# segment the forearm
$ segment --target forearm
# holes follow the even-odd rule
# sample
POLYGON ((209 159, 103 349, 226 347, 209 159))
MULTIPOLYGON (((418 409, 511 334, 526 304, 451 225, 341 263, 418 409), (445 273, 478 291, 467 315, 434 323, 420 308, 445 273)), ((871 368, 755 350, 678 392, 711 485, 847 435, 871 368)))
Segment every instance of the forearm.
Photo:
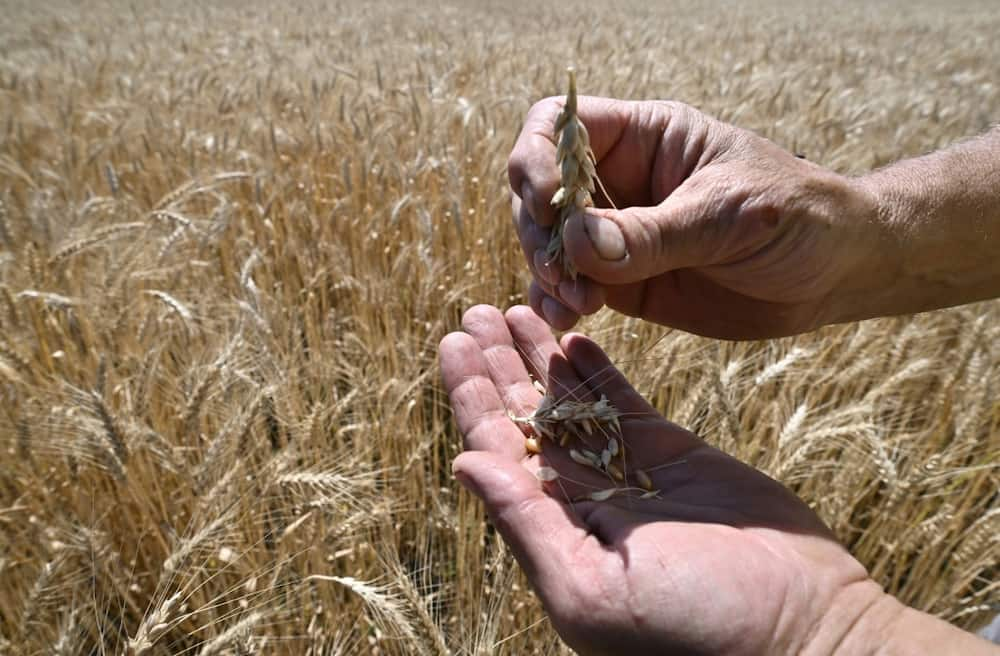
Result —
POLYGON ((887 641, 875 653, 879 656, 901 656, 911 654, 931 654, 965 656, 997 656, 1000 652, 1000 647, 940 619, 905 606, 893 625, 887 641))
POLYGON ((842 656, 901 656, 914 654, 933 654, 943 656, 999 656, 1000 648, 974 635, 935 617, 906 606, 884 591, 873 581, 869 580, 846 587, 836 598, 823 623, 814 634, 803 653, 842 656))
POLYGON ((878 215, 871 219, 880 238, 874 241, 881 252, 875 252, 869 270, 860 273, 869 279, 870 285, 853 285, 853 295, 844 306, 844 320, 917 312, 956 305, 1000 296, 1000 128, 995 128, 984 135, 926 156, 900 162, 857 179, 854 183, 874 200, 878 215))

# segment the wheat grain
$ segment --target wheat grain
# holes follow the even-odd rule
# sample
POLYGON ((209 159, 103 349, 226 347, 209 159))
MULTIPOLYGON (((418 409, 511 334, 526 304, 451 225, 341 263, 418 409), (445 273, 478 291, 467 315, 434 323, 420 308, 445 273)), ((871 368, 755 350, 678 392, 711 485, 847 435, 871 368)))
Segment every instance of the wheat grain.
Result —
POLYGON ((652 481, 648 474, 643 469, 636 469, 634 475, 641 488, 647 491, 652 491, 655 489, 652 481))
POLYGON ((588 494, 585 498, 597 502, 607 501, 614 496, 622 492, 622 488, 615 487, 597 491, 588 494))
POLYGON ((575 449, 570 449, 568 453, 571 459, 579 464, 593 468, 600 469, 600 461, 587 455, 590 452, 581 452, 575 449))
POLYGON ((539 480, 543 482, 549 482, 559 479, 558 471, 551 467, 543 466, 537 469, 535 473, 536 477, 539 480))

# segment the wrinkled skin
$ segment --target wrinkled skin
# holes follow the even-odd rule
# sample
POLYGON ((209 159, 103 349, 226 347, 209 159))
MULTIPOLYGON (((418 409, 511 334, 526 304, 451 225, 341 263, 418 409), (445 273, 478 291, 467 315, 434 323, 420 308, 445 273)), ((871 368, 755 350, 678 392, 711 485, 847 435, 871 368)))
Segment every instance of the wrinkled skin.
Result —
POLYGON ((594 97, 579 98, 579 116, 589 130, 599 176, 619 210, 608 209, 607 199, 598 191, 589 219, 576 214, 565 223, 564 248, 582 275, 572 281, 543 254, 556 215, 549 202, 559 185, 552 128, 564 99, 558 97, 542 100, 530 110, 508 164, 515 227, 534 279, 528 294, 534 310, 558 330, 569 329, 582 314, 592 314, 605 305, 623 313, 702 335, 728 339, 749 339, 797 334, 844 319, 846 301, 871 282, 873 264, 887 267, 884 255, 891 247, 891 234, 879 221, 877 201, 861 184, 797 157, 759 136, 713 119, 682 103, 657 101, 630 102, 594 97), (599 253, 589 238, 605 235, 611 252, 599 253))
POLYGON ((465 314, 462 332, 447 335, 439 347, 442 373, 467 450, 453 464, 457 478, 484 501, 490 517, 515 554, 563 639, 582 654, 645 654, 690 653, 735 654, 802 653, 839 592, 868 579, 864 568, 836 541, 818 517, 796 496, 762 473, 709 446, 693 434, 663 419, 629 384, 597 345, 579 334, 568 335, 557 343, 546 324, 527 307, 515 307, 504 315, 490 306, 477 306, 465 314), (545 440, 542 456, 527 456, 522 429, 509 417, 529 415, 541 397, 530 381, 529 371, 548 384, 552 393, 591 401, 604 393, 623 414, 621 437, 631 482, 636 468, 651 470, 650 475, 661 497, 642 501, 635 492, 605 501, 567 501, 613 485, 605 476, 570 461, 565 450, 545 440), (532 474, 541 463, 556 469, 561 478, 543 484, 532 474))

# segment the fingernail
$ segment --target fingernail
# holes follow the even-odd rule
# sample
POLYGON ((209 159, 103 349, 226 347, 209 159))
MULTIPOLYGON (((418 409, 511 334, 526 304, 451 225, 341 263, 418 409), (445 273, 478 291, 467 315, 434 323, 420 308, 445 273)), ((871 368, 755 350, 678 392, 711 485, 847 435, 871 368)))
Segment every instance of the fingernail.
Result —
POLYGON ((545 297, 542 301, 541 308, 546 320, 550 325, 554 325, 559 313, 560 309, 559 303, 550 297, 545 297))
POLYGON ((615 261, 623 259, 626 254, 625 240, 621 231, 617 224, 612 221, 590 214, 584 214, 584 228, 599 256, 604 260, 615 261))
POLYGON ((544 250, 540 249, 535 251, 533 259, 534 268, 543 281, 553 286, 559 284, 560 275, 559 268, 548 256, 544 250))
POLYGON ((581 314, 586 298, 586 293, 585 284, 579 280, 568 280, 560 283, 558 289, 560 298, 576 312, 581 314))

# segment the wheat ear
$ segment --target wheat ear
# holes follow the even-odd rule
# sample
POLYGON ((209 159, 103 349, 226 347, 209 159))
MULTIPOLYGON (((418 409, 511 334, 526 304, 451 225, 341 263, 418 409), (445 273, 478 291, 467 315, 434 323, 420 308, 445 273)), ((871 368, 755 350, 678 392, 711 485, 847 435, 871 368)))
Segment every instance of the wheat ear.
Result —
POLYGON ((589 133, 577 115, 577 97, 575 69, 568 68, 569 87, 564 106, 557 118, 555 128, 557 143, 556 162, 561 174, 561 185, 552 198, 551 204, 557 208, 558 215, 547 248, 547 255, 550 262, 558 262, 572 279, 576 278, 577 270, 564 249, 563 238, 565 221, 575 212, 593 205, 591 194, 595 191, 595 158, 590 147, 589 133))
POLYGON ((125 652, 126 656, 143 656, 152 650, 157 640, 171 628, 174 611, 178 609, 178 601, 181 600, 182 593, 178 592, 172 596, 166 599, 150 614, 144 617, 134 638, 128 639, 125 652))

